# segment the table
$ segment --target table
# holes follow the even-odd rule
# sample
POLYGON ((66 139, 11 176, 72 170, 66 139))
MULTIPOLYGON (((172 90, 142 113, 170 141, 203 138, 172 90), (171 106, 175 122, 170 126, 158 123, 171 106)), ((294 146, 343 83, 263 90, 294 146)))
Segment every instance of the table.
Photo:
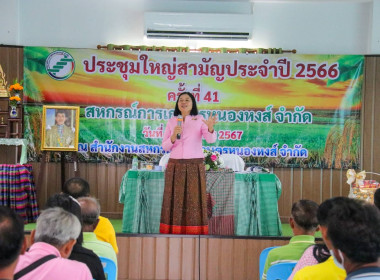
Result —
POLYGON ((0 164, 0 205, 7 206, 14 210, 23 218, 25 223, 29 222, 33 223, 37 220, 39 213, 33 176, 32 173, 32 166, 28 164, 27 165, 15 164, 0 164))
MULTIPOLYGON (((278 200, 281 194, 281 183, 275 174, 265 173, 232 173, 233 180, 233 184, 229 185, 229 191, 223 190, 218 190, 220 181, 225 181, 227 175, 217 171, 218 172, 206 172, 206 177, 207 185, 206 189, 207 193, 211 195, 208 208, 213 210, 209 223, 209 235, 215 235, 217 234, 226 235, 219 233, 218 222, 223 221, 228 223, 233 221, 233 229, 234 235, 249 236, 282 236, 281 224, 278 212, 278 200), (213 218, 216 225, 211 225, 213 218)), ((119 202, 124 204, 122 227, 122 232, 127 233, 159 233, 159 227, 164 186, 164 172, 156 171, 129 170, 123 177, 120 187, 119 194, 119 202)))
MULTIPOLYGON (((24 164, 27 163, 27 141, 26 139, 18 138, 0 138, 0 145, 5 145, 22 146, 20 160, 20 164, 24 164)), ((17 153, 16 155, 16 163, 17 161, 17 153)))

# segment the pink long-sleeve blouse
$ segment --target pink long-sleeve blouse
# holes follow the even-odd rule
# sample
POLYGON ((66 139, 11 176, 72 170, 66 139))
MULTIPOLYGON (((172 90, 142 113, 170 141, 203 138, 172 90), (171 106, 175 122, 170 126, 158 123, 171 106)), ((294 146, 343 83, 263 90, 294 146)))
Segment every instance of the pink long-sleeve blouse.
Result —
POLYGON ((214 143, 217 137, 216 132, 210 133, 207 126, 203 121, 205 119, 200 115, 194 116, 186 116, 182 124, 182 131, 181 138, 172 143, 170 138, 177 123, 177 117, 172 117, 168 122, 166 126, 162 142, 162 146, 165 151, 170 151, 170 158, 177 159, 204 158, 202 147, 202 135, 207 143, 214 143))

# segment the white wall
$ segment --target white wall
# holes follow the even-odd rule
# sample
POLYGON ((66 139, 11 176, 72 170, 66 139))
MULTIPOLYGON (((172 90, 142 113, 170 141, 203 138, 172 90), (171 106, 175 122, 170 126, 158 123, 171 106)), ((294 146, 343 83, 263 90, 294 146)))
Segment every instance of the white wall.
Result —
POLYGON ((375 0, 373 4, 372 12, 371 16, 372 20, 372 27, 370 31, 371 33, 370 40, 369 53, 376 54, 380 54, 380 34, 379 30, 380 24, 380 0, 375 0))
POLYGON ((20 45, 19 36, 19 6, 18 8, 19 0, 0 0, 0 44, 16 45, 20 45))
POLYGON ((127 0, 67 0, 63 1, 53 0, 0 0, 0 11, 7 11, 0 20, 0 44, 12 44, 28 46, 48 46, 86 48, 94 48, 98 45, 119 44, 169 46, 187 46, 191 48, 210 47, 246 47, 251 48, 266 47, 281 47, 285 49, 296 49, 299 54, 380 54, 380 36, 377 28, 380 24, 380 0, 322 1, 289 1, 285 0, 271 1, 254 1, 253 6, 254 24, 252 40, 245 41, 156 40, 144 38, 143 23, 143 11, 166 11, 177 10, 184 6, 189 10, 195 10, 201 6, 208 5, 215 8, 221 5, 221 1, 127 0))

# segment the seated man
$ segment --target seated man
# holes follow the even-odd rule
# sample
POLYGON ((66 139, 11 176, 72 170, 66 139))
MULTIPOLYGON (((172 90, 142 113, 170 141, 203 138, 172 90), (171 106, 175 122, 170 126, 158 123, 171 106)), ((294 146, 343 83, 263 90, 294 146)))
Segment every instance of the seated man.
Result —
POLYGON ((336 197, 325 201, 320 206, 318 212, 318 219, 322 221, 326 221, 326 227, 321 227, 322 236, 331 253, 335 264, 345 270, 347 274, 347 280, 354 279, 380 279, 380 212, 375 206, 364 202, 360 200, 343 197, 336 197))
POLYGON ((99 222, 100 206, 97 200, 93 198, 89 197, 82 197, 78 199, 81 206, 83 225, 83 246, 95 252, 99 256, 108 258, 114 261, 117 267, 117 257, 115 252, 110 244, 106 242, 98 240, 94 232, 93 232, 99 222))
POLYGON ((20 279, 25 280, 30 279, 49 280, 53 279, 55 280, 78 279, 91 280, 92 276, 88 268, 85 264, 67 259, 70 254, 75 243, 81 231, 81 226, 80 222, 76 216, 60 208, 56 207, 44 210, 37 220, 36 229, 31 232, 31 239, 32 245, 26 253, 21 255, 15 270, 16 273, 13 279, 20 279), (39 263, 39 265, 31 270, 28 268, 39 263))
POLYGON ((18 262, 20 253, 23 253, 25 250, 24 227, 24 223, 20 216, 16 214, 13 210, 9 208, 4 206, 0 206, 0 279, 13 279, 14 271, 18 262))
MULTIPOLYGON (((115 231, 110 221, 106 217, 99 216, 99 222, 94 232, 99 240, 110 243, 115 251, 116 255, 118 252, 118 250, 115 231)), ((63 192, 77 199, 80 197, 86 197, 90 196, 90 191, 88 182, 81 178, 75 177, 70 179, 65 182, 63 188, 63 192)))
MULTIPOLYGON (((83 241, 83 236, 82 231, 76 241, 77 241, 73 248, 71 253, 69 259, 78 261, 86 264, 89 269, 90 269, 93 279, 98 280, 105 280, 105 275, 103 267, 101 262, 99 258, 93 251, 83 247, 82 245, 83 241)), ((60 207, 69 212, 75 215, 80 221, 82 220, 81 213, 81 208, 79 202, 70 196, 61 192, 60 194, 56 194, 50 197, 49 198, 46 204, 46 208, 56 207, 60 207)))
POLYGON ((315 239, 314 234, 318 227, 317 214, 318 204, 310 200, 301 200, 293 204, 291 211, 291 216, 289 220, 289 223, 292 229, 294 236, 290 240, 288 245, 275 248, 269 252, 264 268, 262 279, 266 279, 266 274, 270 266, 282 262, 297 262, 307 248, 315 243, 315 239))

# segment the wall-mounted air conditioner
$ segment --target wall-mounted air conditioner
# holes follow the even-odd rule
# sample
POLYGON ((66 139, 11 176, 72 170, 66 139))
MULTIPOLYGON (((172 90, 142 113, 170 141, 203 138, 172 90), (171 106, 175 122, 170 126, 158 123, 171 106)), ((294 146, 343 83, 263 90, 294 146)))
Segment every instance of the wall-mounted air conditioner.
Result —
POLYGON ((217 13, 182 13, 160 12, 147 12, 144 14, 145 28, 144 32, 147 38, 162 39, 203 39, 240 40, 249 40, 252 36, 253 22, 253 18, 252 14, 229 14, 225 13, 221 14, 217 13))

